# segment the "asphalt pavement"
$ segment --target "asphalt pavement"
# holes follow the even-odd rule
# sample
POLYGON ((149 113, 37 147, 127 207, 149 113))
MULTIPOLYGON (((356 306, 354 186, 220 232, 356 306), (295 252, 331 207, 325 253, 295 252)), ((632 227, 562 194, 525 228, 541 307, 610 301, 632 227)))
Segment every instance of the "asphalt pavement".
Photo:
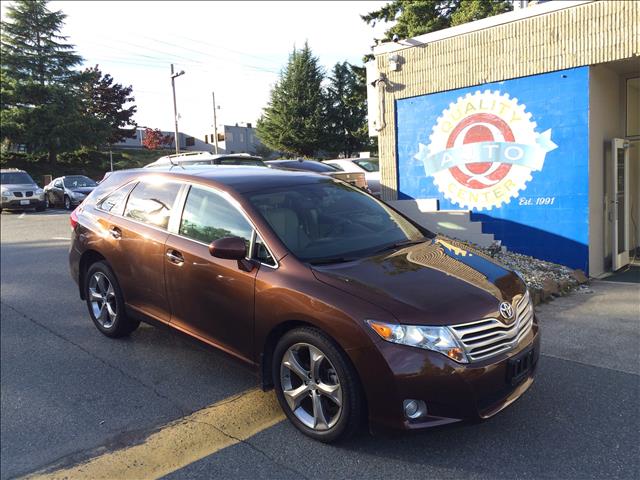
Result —
MULTIPOLYGON (((365 432, 333 447, 309 440, 284 421, 263 428, 212 453, 172 471, 165 478, 451 478, 455 479, 522 478, 640 478, 640 284, 596 282, 588 289, 537 308, 542 330, 542 353, 536 382, 525 396, 491 420, 477 424, 460 424, 413 434, 371 436, 365 432)), ((111 340, 97 333, 68 273, 67 256, 70 230, 67 211, 49 211, 41 213, 2 213, 0 259, 1 300, 0 321, 1 373, 0 478, 7 479, 72 466, 79 462, 144 443, 151 433, 215 403, 235 402, 234 396, 257 387, 254 375, 226 355, 164 328, 143 325, 129 339, 111 340)))

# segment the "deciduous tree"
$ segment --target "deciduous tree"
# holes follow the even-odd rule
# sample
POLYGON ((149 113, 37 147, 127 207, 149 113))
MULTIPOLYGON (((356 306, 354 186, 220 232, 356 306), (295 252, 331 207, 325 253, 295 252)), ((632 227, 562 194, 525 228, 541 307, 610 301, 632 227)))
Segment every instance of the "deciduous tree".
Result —
POLYGON ((93 128, 93 136, 95 144, 99 146, 105 143, 112 144, 135 135, 137 125, 132 118, 137 109, 136 105, 128 105, 136 100, 132 95, 132 87, 114 83, 113 77, 109 74, 103 74, 97 65, 83 71, 82 91, 87 113, 91 117, 93 128))
POLYGON ((170 135, 163 135, 160 129, 156 129, 146 128, 143 135, 142 143, 145 148, 152 150, 157 150, 172 144, 173 142, 173 137, 170 135))

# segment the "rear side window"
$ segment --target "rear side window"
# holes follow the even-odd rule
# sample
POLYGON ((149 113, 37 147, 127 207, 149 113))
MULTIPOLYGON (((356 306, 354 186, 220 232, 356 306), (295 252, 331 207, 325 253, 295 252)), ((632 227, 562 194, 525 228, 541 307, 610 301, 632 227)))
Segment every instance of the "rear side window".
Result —
POLYGON ((245 239, 248 246, 253 228, 240 212, 228 200, 213 192, 196 186, 192 186, 186 200, 180 225, 179 233, 184 236, 207 244, 220 238, 235 236, 245 239))
POLYGON ((105 198, 98 203, 97 207, 102 210, 117 215, 122 215, 125 203, 128 195, 136 184, 135 181, 115 190, 105 198))
POLYGON ((180 184, 162 181, 160 182, 150 182, 142 181, 135 186, 129 197, 125 209, 124 216, 138 221, 164 229, 167 228, 170 216, 178 193, 180 189, 180 184))

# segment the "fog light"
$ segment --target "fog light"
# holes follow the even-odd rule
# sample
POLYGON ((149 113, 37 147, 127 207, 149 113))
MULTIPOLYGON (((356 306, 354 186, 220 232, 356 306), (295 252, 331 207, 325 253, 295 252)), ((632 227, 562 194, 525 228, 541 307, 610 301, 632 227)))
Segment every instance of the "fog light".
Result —
POLYGON ((427 410, 425 402, 421 400, 407 399, 403 403, 404 412, 406 417, 410 419, 416 419, 427 414, 427 410))

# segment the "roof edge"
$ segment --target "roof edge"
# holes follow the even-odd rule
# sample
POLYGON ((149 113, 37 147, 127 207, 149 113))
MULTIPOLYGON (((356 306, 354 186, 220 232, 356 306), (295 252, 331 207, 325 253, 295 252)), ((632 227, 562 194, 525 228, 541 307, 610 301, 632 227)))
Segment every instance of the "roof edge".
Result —
POLYGON ((575 7, 586 4, 591 3, 596 0, 563 0, 534 5, 524 8, 515 10, 501 14, 429 33, 411 38, 400 40, 397 42, 386 42, 374 48, 373 52, 375 56, 398 51, 439 41, 458 36, 494 27, 537 16, 544 15, 557 11, 575 7))

